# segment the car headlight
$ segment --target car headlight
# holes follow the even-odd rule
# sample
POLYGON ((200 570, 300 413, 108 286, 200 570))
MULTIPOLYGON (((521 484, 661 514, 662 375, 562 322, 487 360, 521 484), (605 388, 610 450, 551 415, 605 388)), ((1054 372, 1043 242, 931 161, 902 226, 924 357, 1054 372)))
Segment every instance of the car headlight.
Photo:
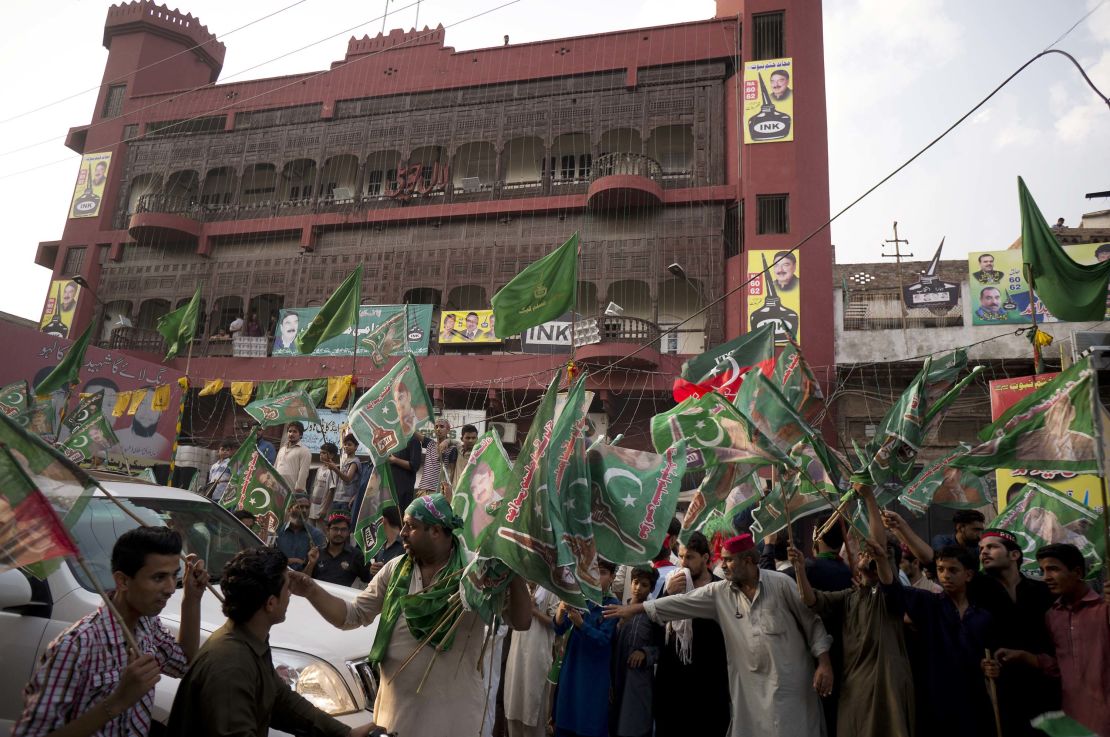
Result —
POLYGON ((275 648, 271 651, 275 670, 290 688, 321 710, 331 715, 355 712, 357 708, 353 698, 341 675, 327 662, 299 652, 275 648))

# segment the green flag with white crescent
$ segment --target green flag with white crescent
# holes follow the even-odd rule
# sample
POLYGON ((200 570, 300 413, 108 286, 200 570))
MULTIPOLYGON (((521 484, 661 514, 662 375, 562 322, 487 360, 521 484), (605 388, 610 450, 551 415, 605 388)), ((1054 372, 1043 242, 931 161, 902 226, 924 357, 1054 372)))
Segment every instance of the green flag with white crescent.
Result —
POLYGON ((477 440, 466 464, 459 473, 451 498, 452 510, 464 521, 460 533, 468 548, 473 551, 477 551, 485 536, 492 529, 498 508, 503 499, 510 480, 512 466, 496 430, 487 430, 477 440))
POLYGON ((200 310, 200 302, 201 288, 197 287, 191 299, 184 305, 158 319, 156 329, 164 338, 167 350, 164 360, 168 360, 175 357, 190 344, 194 337, 200 310))
POLYGON ((71 461, 78 463, 89 461, 119 444, 118 438, 114 432, 112 425, 97 406, 94 412, 88 415, 82 423, 60 444, 60 448, 71 461))
POLYGON ((29 406, 29 398, 30 394, 27 380, 19 380, 0 388, 0 412, 10 417, 15 417, 26 412, 29 406))
POLYGON ((763 442, 759 433, 744 416, 719 393, 711 392, 699 397, 687 398, 670 410, 657 414, 651 420, 651 435, 656 452, 661 453, 679 440, 685 439, 688 451, 687 467, 691 470, 709 467, 718 463, 739 463, 753 465, 764 465, 783 461, 785 456, 763 442))
POLYGON ((244 411, 263 427, 284 424, 295 421, 314 423, 321 422, 312 400, 304 390, 296 390, 273 397, 256 400, 244 407, 244 411))
POLYGON ((65 417, 63 424, 72 432, 91 420, 98 414, 102 413, 103 390, 94 393, 82 396, 75 410, 65 417))
POLYGON ((388 507, 398 507, 395 482, 392 473, 392 468, 388 463, 376 464, 368 481, 364 496, 355 520, 352 540, 362 551, 368 564, 385 544, 385 534, 383 528, 384 512, 388 507))
POLYGON ((359 264, 355 269, 340 285, 324 304, 308 326, 298 334, 295 340, 296 350, 302 354, 311 354, 320 343, 348 332, 357 331, 358 314, 363 266, 359 264))
POLYGON ((391 370, 362 395, 354 405, 350 414, 350 430, 369 451, 375 462, 386 461, 389 455, 405 447, 417 429, 426 423, 434 421, 433 405, 416 362, 412 355, 408 354, 395 364, 391 370))
POLYGON ((574 308, 577 285, 577 257, 579 236, 576 231, 563 245, 528 266, 493 296, 492 301, 497 335, 501 337, 513 336, 524 332, 530 328, 555 319, 574 308))
POLYGON ((230 477, 219 503, 225 508, 232 511, 242 509, 250 512, 256 517, 255 526, 260 538, 268 542, 274 539, 285 517, 288 505, 292 497, 292 490, 284 479, 257 448, 257 428, 249 434, 244 442, 229 460, 230 477))

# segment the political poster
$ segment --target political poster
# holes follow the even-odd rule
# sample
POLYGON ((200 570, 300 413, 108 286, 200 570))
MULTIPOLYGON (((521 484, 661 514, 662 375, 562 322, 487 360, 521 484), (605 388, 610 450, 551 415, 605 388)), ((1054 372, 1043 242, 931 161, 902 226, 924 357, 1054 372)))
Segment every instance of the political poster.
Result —
MULTIPOLYGON (((432 305, 362 305, 359 309, 358 336, 359 342, 358 355, 372 358, 404 355, 408 353, 418 356, 427 356, 432 316, 432 305)), ((279 311, 272 356, 301 356, 295 345, 296 336, 310 324, 319 311, 318 307, 286 308, 279 311)), ((354 338, 352 330, 320 343, 309 356, 352 356, 354 352, 354 338)))
MULTIPOLYGON (((1009 249, 998 251, 969 253, 969 286, 971 303, 972 325, 984 325, 1031 324, 1031 316, 1029 287, 1024 275, 1021 250, 1009 249)), ((1056 319, 1037 298, 1036 303, 1038 323, 1056 322, 1056 319)))
POLYGON ((75 281, 68 280, 55 280, 51 282, 40 320, 40 331, 49 335, 60 338, 69 338, 81 288, 75 281))
POLYGON ((794 141, 793 108, 794 71, 791 58, 780 58, 746 62, 744 66, 743 96, 744 140, 746 144, 794 141))
POLYGON ((111 152, 90 153, 83 156, 72 199, 69 218, 83 218, 94 217, 100 214, 101 203, 107 183, 108 172, 112 155, 111 152))
POLYGON ((745 297, 749 327, 753 331, 766 324, 774 325, 776 345, 787 345, 791 339, 796 343, 800 343, 800 254, 796 251, 751 250, 747 252, 747 284, 745 297))
MULTIPOLYGON (((305 422, 305 431, 300 442, 314 454, 318 454, 321 446, 325 442, 330 442, 341 448, 343 437, 349 432, 348 423, 348 414, 345 410, 339 411, 317 408, 319 422, 305 422)), ((369 457, 369 450, 360 443, 356 450, 356 455, 362 457, 369 457)))
POLYGON ((485 344, 502 342, 495 331, 493 310, 465 310, 449 311, 445 310, 441 313, 439 331, 439 344, 485 344))

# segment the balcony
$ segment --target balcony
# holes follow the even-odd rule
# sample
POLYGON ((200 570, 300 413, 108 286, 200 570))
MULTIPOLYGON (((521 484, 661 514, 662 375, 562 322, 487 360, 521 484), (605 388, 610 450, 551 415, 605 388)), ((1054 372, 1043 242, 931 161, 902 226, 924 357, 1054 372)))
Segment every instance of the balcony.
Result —
POLYGON ((198 215, 198 205, 188 199, 161 194, 149 194, 140 198, 135 211, 131 216, 128 225, 129 234, 140 244, 150 243, 181 244, 195 245, 202 230, 202 220, 198 215))
POLYGON ((657 206, 663 201, 663 169, 657 161, 645 155, 632 153, 613 153, 598 157, 594 163, 587 198, 588 207, 594 211, 633 209, 657 206))
POLYGON ((601 338, 599 343, 578 347, 576 359, 586 364, 603 365, 619 361, 622 366, 630 368, 657 368, 661 360, 660 347, 661 330, 655 323, 641 318, 603 315, 596 318, 601 338))

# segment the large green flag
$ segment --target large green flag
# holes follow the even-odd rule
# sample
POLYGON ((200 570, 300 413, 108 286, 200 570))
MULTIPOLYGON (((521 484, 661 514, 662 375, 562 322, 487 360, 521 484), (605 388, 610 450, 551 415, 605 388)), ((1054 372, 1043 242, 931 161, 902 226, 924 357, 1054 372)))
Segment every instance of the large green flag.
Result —
POLYGON ((363 394, 355 404, 350 415, 350 429, 362 445, 366 446, 375 462, 385 461, 390 454, 405 447, 417 429, 425 423, 433 422, 433 407, 415 359, 409 354, 396 363, 388 373, 363 394))
POLYGON ((321 308, 307 328, 298 334, 295 340, 295 346, 301 354, 311 354, 318 344, 346 332, 354 333, 357 329, 362 273, 362 266, 360 263, 355 269, 341 284, 321 308))
POLYGON ((167 347, 167 351, 164 361, 178 356, 182 349, 190 345, 194 337, 199 315, 201 289, 198 285, 192 298, 183 306, 159 318, 157 324, 156 329, 164 338, 167 347))
POLYGON ((899 500, 905 507, 918 515, 923 515, 932 504, 954 508, 975 509, 993 502, 987 480, 982 476, 951 465, 954 460, 966 454, 971 446, 961 445, 927 466, 909 483, 900 491, 899 500))
POLYGON ((522 333, 530 328, 555 319, 574 308, 577 285, 577 254, 580 236, 575 232, 562 246, 527 267, 493 296, 492 303, 498 337, 506 337, 522 333))
POLYGON ((770 369, 775 359, 775 332, 773 324, 766 324, 689 360, 682 367, 681 378, 705 388, 712 388, 732 400, 740 384, 741 377, 751 369, 757 367, 770 369))
POLYGON ((701 530, 713 516, 724 513, 726 507, 735 508, 732 514, 737 513, 747 506, 759 500, 762 483, 758 476, 749 468, 741 464, 721 464, 709 469, 694 494, 682 519, 679 540, 685 545, 693 532, 701 530))
POLYGON ((1053 489, 1031 480, 1019 491, 1010 495, 1006 506, 988 527, 1009 530, 1017 537, 1024 556, 1022 572, 1037 575, 1039 568, 1035 559, 1036 551, 1045 545, 1059 543, 1072 544, 1080 550, 1087 562, 1087 575, 1089 579, 1097 578, 1104 564, 1106 554, 1102 518, 1095 510, 1053 489))
POLYGON ((1051 472, 1102 473, 1100 465, 1100 450, 1097 446, 1094 384, 1096 373, 1087 357, 1077 362, 1049 382, 1009 408, 1002 416, 979 433, 980 443, 965 454, 953 459, 950 465, 983 473, 1000 468, 1012 468, 1051 472))
POLYGON ((77 426, 60 446, 63 453, 74 463, 89 461, 119 444, 118 438, 114 432, 112 424, 103 414, 98 406, 88 414, 82 423, 77 426))
POLYGON ((398 507, 395 482, 393 478, 391 467, 388 463, 380 463, 374 467, 367 485, 360 507, 357 511, 352 538, 357 546, 361 549, 368 564, 385 544, 385 535, 382 528, 384 511, 390 507, 398 507))
POLYGON ((687 468, 691 470, 708 467, 720 463, 739 463, 755 465, 764 465, 783 461, 785 456, 764 442, 757 429, 732 405, 719 393, 711 392, 700 397, 687 398, 671 409, 654 416, 651 421, 651 435, 656 452, 661 453, 682 438, 687 442, 687 468))
POLYGON ((30 405, 30 394, 27 380, 19 380, 0 388, 0 412, 10 417, 16 417, 27 411, 30 405))
POLYGON ((79 554, 76 545, 48 500, 28 476, 25 470, 13 456, 8 446, 0 444, 0 552, 0 571, 29 566, 32 571, 57 568, 56 558, 79 554))
POLYGON ((54 392, 79 382, 79 374, 87 348, 92 336, 93 324, 90 324, 81 335, 73 344, 62 359, 47 376, 42 379, 34 388, 34 395, 42 397, 47 396, 54 392))
POLYGON ((221 506, 232 511, 242 509, 249 511, 256 517, 255 528, 261 538, 268 543, 274 539, 285 517, 288 505, 292 497, 292 490, 284 479, 257 448, 257 427, 249 435, 229 461, 230 477, 220 501, 221 506))
POLYGON ((307 393, 302 390, 295 390, 275 397, 257 400, 244 407, 245 412, 263 427, 283 424, 296 421, 319 423, 320 421, 316 408, 307 393))
POLYGON ((796 342, 787 334, 788 342, 776 360, 771 377, 771 382, 787 402, 806 423, 813 424, 819 421, 825 411, 824 395, 820 385, 809 366, 796 342))
POLYGON ((509 483, 512 467, 499 435, 495 430, 487 430, 477 441, 466 464, 459 473, 451 499, 452 509, 463 521, 461 536, 470 550, 477 551, 484 537, 492 528, 497 512, 509 483))
MULTIPOLYGON (((669 521, 674 518, 686 465, 685 443, 680 441, 661 454, 635 450, 604 444, 590 450, 588 454, 591 485, 591 516, 599 556, 616 563, 626 565, 640 564, 652 559, 660 550, 666 536, 669 521)), ((735 463, 716 468, 736 468, 735 463)))
POLYGON ((1069 257, 1056 239, 1021 177, 1018 177, 1018 189, 1022 226, 1022 256, 1026 278, 1038 297, 1058 320, 1071 322, 1102 321, 1105 315, 1108 285, 1110 281, 1110 260, 1088 265, 1078 264, 1069 257))

